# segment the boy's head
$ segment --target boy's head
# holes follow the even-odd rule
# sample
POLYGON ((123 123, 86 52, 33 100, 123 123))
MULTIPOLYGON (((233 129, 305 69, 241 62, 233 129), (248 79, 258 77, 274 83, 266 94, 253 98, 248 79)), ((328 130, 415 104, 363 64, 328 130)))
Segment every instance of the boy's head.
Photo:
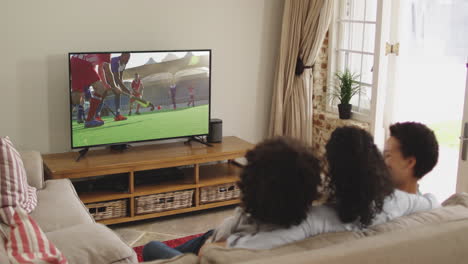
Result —
POLYGON ((433 131, 426 126, 420 123, 410 122, 397 123, 390 126, 390 136, 385 143, 384 153, 385 161, 389 169, 395 184, 399 188, 410 183, 415 183, 434 168, 438 160, 438 143, 433 131))
POLYGON ((251 150, 246 154, 247 164, 240 176, 239 187, 242 193, 242 205, 245 211, 251 214, 252 218, 263 223, 274 224, 286 227, 300 223, 306 217, 307 211, 311 206, 313 201, 319 198, 318 188, 321 184, 321 169, 319 161, 312 153, 311 149, 297 141, 289 138, 279 137, 264 141, 251 150))

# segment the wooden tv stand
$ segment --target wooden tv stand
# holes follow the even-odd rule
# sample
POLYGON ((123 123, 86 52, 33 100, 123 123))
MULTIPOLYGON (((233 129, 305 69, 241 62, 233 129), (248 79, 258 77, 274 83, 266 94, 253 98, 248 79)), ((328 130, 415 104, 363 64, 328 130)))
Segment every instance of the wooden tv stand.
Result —
POLYGON ((239 199, 204 204, 200 204, 200 189, 207 186, 236 182, 240 171, 239 165, 232 161, 243 156, 253 145, 236 137, 224 137, 222 143, 217 143, 210 147, 194 142, 187 144, 181 142, 149 145, 134 147, 122 152, 112 152, 107 149, 90 151, 81 161, 75 162, 78 152, 72 152, 43 155, 45 173, 48 179, 75 178, 83 178, 124 173, 128 175, 128 192, 110 191, 85 192, 79 194, 80 199, 86 204, 116 200, 128 199, 128 209, 127 216, 97 221, 106 224, 113 224, 133 221, 170 215, 229 205, 238 204, 239 199), (144 214, 136 214, 135 198, 141 196, 185 190, 194 190, 193 206, 187 208, 144 214), (135 186, 135 173, 154 169, 175 167, 186 166, 183 178, 158 184, 135 186), (215 163, 222 161, 229 161, 221 163, 215 163))

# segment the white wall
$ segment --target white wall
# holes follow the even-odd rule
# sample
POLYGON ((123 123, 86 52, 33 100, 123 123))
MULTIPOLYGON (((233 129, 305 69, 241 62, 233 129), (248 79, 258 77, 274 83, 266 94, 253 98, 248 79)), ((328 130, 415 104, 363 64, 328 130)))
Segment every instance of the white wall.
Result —
POLYGON ((283 4, 282 0, 143 0, 136 1, 110 0, 78 0, 53 0, 29 1, 24 0, 2 0, 0 15, 0 92, 0 136, 9 135, 19 149, 35 149, 44 153, 70 151, 68 114, 68 67, 67 52, 79 51, 153 50, 164 49, 212 49, 212 116, 223 119, 224 135, 235 135, 252 142, 260 141, 267 133, 274 72, 279 43, 283 4))

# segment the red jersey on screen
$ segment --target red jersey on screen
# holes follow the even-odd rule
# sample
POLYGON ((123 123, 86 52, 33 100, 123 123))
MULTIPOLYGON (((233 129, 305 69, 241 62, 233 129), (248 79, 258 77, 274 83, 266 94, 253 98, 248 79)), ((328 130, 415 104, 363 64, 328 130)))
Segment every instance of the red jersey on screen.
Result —
POLYGON ((189 87, 188 89, 189 91, 189 95, 194 95, 194 88, 193 87, 189 87))
POLYGON ((141 80, 139 79, 137 80, 133 80, 132 83, 132 88, 135 92, 139 93, 140 92, 141 84, 141 80))
POLYGON ((111 54, 109 53, 106 54, 80 54, 74 55, 72 56, 85 61, 86 61, 92 64, 92 66, 95 66, 104 63, 110 63, 111 59, 111 54))
POLYGON ((110 54, 77 54, 72 56, 70 63, 71 67, 72 89, 74 91, 82 92, 86 89, 92 84, 98 81, 101 79, 95 69, 95 66, 105 62, 110 63, 110 54))

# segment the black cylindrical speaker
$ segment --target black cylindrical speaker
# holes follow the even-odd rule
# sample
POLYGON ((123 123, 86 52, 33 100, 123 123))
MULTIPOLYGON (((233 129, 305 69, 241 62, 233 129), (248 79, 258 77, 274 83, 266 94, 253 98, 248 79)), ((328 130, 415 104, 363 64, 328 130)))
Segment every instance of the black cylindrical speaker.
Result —
POLYGON ((209 130, 209 134, 207 138, 208 142, 211 143, 217 143, 222 142, 222 120, 220 119, 212 118, 214 119, 210 119, 209 130))

